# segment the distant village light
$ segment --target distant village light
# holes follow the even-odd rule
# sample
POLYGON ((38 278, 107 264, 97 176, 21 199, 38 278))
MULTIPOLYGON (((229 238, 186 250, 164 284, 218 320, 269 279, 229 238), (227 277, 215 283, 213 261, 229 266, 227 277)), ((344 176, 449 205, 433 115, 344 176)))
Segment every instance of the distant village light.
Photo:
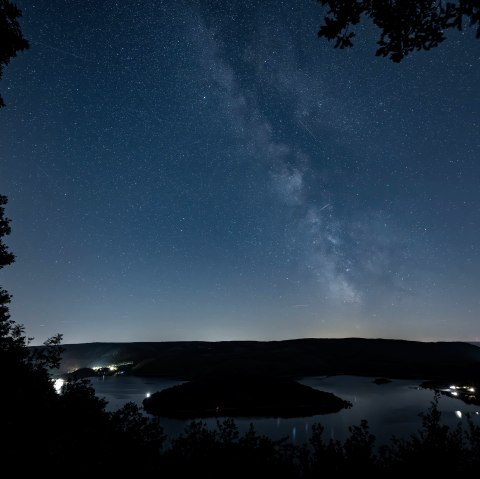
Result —
POLYGON ((60 393, 63 386, 65 382, 65 380, 61 378, 59 378, 54 381, 54 388, 57 393, 60 393))

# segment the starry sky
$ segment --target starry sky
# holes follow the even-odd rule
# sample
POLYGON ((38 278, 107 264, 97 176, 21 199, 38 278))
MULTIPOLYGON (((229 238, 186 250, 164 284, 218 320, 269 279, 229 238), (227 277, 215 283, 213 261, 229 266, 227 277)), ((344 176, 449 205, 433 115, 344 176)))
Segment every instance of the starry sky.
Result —
POLYGON ((368 24, 359 25, 355 48, 341 51, 316 36, 324 13, 314 0, 239 1, 233 0, 16 0, 23 13, 22 30, 32 47, 9 64, 0 85, 7 107, 0 111, 0 192, 8 196, 7 212, 13 228, 8 244, 17 257, 16 264, 1 271, 1 284, 13 294, 12 316, 38 344, 59 331, 67 343, 98 341, 275 340, 304 337, 379 337, 424 340, 480 340, 480 196, 480 45, 472 30, 449 34, 448 42, 429 52, 417 52, 398 65, 374 55, 377 32, 368 24))

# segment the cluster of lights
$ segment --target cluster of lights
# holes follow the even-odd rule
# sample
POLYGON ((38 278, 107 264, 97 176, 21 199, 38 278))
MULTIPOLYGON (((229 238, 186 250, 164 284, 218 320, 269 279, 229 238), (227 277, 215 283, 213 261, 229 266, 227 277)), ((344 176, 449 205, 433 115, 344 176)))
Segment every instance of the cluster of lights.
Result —
POLYGON ((469 396, 474 398, 473 394, 476 391, 474 387, 468 386, 462 386, 450 385, 448 391, 452 396, 457 397, 460 395, 458 394, 473 393, 469 396))
POLYGON ((475 389, 474 387, 466 386, 457 386, 453 385, 449 387, 449 389, 454 391, 455 390, 459 390, 463 389, 469 391, 467 392, 475 393, 475 389))
POLYGON ((122 366, 126 366, 131 365, 134 363, 131 361, 126 361, 128 362, 123 362, 116 364, 111 364, 104 366, 93 366, 92 369, 97 372, 98 371, 107 368, 112 372, 116 372, 122 366))
POLYGON ((92 369, 97 372, 98 371, 102 369, 107 368, 111 371, 113 372, 118 370, 118 366, 114 364, 106 366, 94 366, 92 369))
MULTIPOLYGON (((460 392, 461 393, 463 392, 474 393, 476 392, 475 388, 470 386, 460 386, 452 385, 450 386, 449 387, 449 391, 452 396, 458 396, 460 392)), ((456 416, 460 419, 462 419, 462 412, 458 410, 455 411, 456 416)), ((475 415, 479 415, 479 411, 475 411, 475 415)))

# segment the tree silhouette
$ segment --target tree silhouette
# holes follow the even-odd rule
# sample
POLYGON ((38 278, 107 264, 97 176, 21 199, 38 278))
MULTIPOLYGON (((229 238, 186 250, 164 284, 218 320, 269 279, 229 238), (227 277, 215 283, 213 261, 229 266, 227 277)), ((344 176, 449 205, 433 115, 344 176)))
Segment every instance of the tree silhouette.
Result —
MULTIPOLYGON (((62 350, 60 343, 63 336, 57 335, 47 340, 42 348, 28 348, 29 338, 25 336, 23 326, 18 325, 10 318, 8 306, 11 298, 6 290, 0 288, 0 377, 6 390, 0 394, 0 420, 2 435, 5 440, 2 449, 3 457, 8 457, 10 464, 22 464, 22 471, 26 474, 51 467, 52 463, 61 468, 71 467, 72 459, 79 458, 81 462, 74 466, 77 474, 91 474, 92 468, 98 473, 119 474, 144 472, 149 474, 158 463, 161 448, 165 438, 157 419, 147 418, 135 404, 129 403, 114 413, 106 412, 106 401, 97 397, 90 383, 86 379, 69 378, 63 387, 62 394, 56 394, 53 384, 52 369, 59 368, 62 350), (122 457, 122 461, 117 461, 117 457, 122 457)), ((10 221, 5 215, 6 196, 0 196, 0 268, 13 263, 14 257, 2 239, 10 233, 10 221)))
POLYGON ((480 458, 478 454, 472 453, 476 443, 469 435, 469 431, 476 435, 479 429, 467 416, 467 429, 465 430, 460 423, 453 429, 442 423, 442 414, 439 408, 440 395, 436 393, 428 410, 420 414, 422 421, 422 427, 418 433, 411 435, 407 440, 394 437, 389 445, 382 446, 381 450, 382 462, 384 467, 403 475, 414 469, 419 473, 444 476, 450 473, 471 472, 478 468, 480 458))
POLYGON ((386 57, 398 63, 414 50, 429 50, 445 40, 444 31, 451 28, 462 30, 466 22, 476 28, 476 38, 480 38, 480 2, 476 0, 458 0, 454 2, 438 0, 316 0, 328 10, 317 36, 324 37, 328 40, 335 40, 335 48, 345 48, 352 47, 355 34, 350 28, 356 25, 365 17, 369 18, 381 31, 376 55, 386 57))
MULTIPOLYGON (((4 216, 5 210, 4 206, 8 201, 6 197, 0 194, 0 269, 14 262, 15 257, 8 249, 8 248, 3 241, 3 237, 9 235, 11 231, 10 220, 4 216)), ((0 340, 3 346, 4 338, 8 337, 11 330, 13 321, 10 320, 9 310, 8 305, 11 301, 11 297, 6 290, 0 287, 0 340)))
MULTIPOLYGON (((21 12, 16 5, 8 0, 0 0, 0 81, 2 77, 4 67, 8 65, 11 58, 15 57, 18 51, 22 51, 29 48, 29 43, 23 36, 17 19, 22 16, 21 12)), ((0 108, 6 106, 0 94, 0 108)))
MULTIPOLYGON (((436 395, 429 411, 422 415, 423 425, 421 432, 406 440, 394 440, 390 446, 385 446, 378 456, 374 453, 375 438, 370 432, 366 421, 349 429, 350 435, 343 443, 337 440, 323 441, 323 427, 314 424, 309 448, 257 435, 253 428, 241 436, 232 419, 217 423, 217 430, 209 430, 204 423, 194 422, 177 438, 170 441, 170 448, 164 451, 165 436, 157 420, 145 417, 135 404, 129 403, 114 413, 106 412, 106 400, 98 398, 87 379, 69 378, 60 395, 54 391, 51 370, 60 366, 62 335, 51 337, 40 350, 28 348, 29 338, 25 336, 24 328, 10 318, 9 309, 11 295, 0 286, 0 378, 5 388, 0 395, 0 419, 3 461, 0 470, 5 475, 14 468, 25 475, 35 474, 52 468, 85 477, 139 475, 187 478, 198 476, 242 478, 246 477, 311 478, 333 473, 367 473, 371 475, 418 471, 430 474, 438 472, 473 474, 480 467, 480 427, 469 420, 467 432, 460 427, 452 430, 442 424, 436 395)), ((21 13, 10 1, 0 0, 0 73, 17 51, 29 47, 20 31, 16 19, 21 13)), ((0 269, 13 263, 15 258, 3 241, 11 232, 10 219, 5 216, 6 197, 0 194, 0 269)), ((340 3, 342 7, 351 2, 321 2, 325 4, 340 3)), ((345 37, 351 43, 351 33, 345 37)))

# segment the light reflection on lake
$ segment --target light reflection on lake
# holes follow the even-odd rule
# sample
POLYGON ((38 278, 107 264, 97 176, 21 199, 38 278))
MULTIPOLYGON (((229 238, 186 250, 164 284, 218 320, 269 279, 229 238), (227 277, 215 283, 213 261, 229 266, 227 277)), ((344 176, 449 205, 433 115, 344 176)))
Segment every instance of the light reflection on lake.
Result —
POLYGON ((104 398, 108 401, 107 410, 112 411, 119 409, 128 402, 133 402, 142 407, 142 402, 147 396, 156 392, 182 383, 181 381, 165 378, 152 378, 123 375, 96 377, 89 378, 94 389, 98 397, 104 398))
MULTIPOLYGON (((234 418, 241 432, 245 432, 252 422, 257 433, 265 434, 275 439, 287 436, 294 443, 298 444, 307 441, 310 436, 312 423, 320 423, 325 427, 325 438, 344 439, 348 434, 348 426, 358 425, 362 419, 367 419, 372 432, 377 438, 377 444, 387 442, 392 435, 406 436, 419 430, 421 426, 420 412, 427 410, 433 397, 433 391, 418 388, 421 381, 403 380, 394 380, 389 384, 377 385, 372 382, 374 378, 349 376, 305 377, 300 382, 314 388, 333 393, 342 398, 350 401, 354 407, 333 414, 321 415, 304 418, 283 419, 279 418, 234 418)), ((141 406, 146 395, 181 383, 175 380, 159 378, 146 378, 130 376, 110 376, 103 378, 92 378, 92 385, 99 397, 105 397, 109 402, 107 409, 113 410, 117 409, 130 400, 141 406)), ((468 405, 456 399, 442 396, 439 403, 444 423, 454 427, 459 422, 466 422, 465 413, 471 413, 476 423, 479 424, 478 406, 468 405)), ((161 422, 167 434, 178 435, 190 421, 163 418, 161 422)), ((216 418, 203 420, 211 427, 216 426, 216 418)))

